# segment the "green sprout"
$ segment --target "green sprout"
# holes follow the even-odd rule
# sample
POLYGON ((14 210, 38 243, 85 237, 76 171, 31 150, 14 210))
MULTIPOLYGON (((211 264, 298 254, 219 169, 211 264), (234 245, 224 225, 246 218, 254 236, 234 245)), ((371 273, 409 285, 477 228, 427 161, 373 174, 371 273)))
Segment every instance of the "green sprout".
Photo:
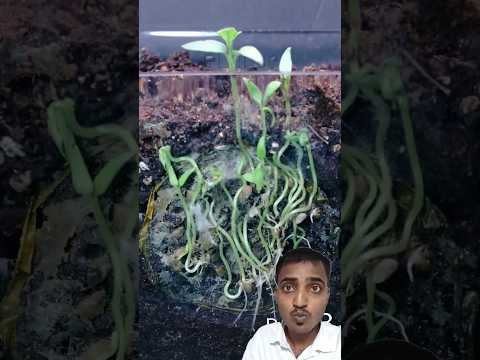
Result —
POLYGON ((248 182, 254 183, 258 193, 262 190, 264 184, 265 172, 266 148, 267 135, 266 112, 270 113, 272 117, 272 125, 275 121, 275 116, 273 110, 267 106, 268 102, 282 84, 276 80, 270 82, 266 87, 264 93, 250 80, 243 77, 243 81, 251 98, 260 110, 260 117, 262 129, 262 134, 257 144, 256 150, 256 154, 260 162, 253 171, 243 175, 243 179, 248 182))
POLYGON ((318 183, 308 130, 288 131, 284 136, 284 142, 279 150, 267 152, 268 131, 276 124, 276 115, 269 103, 277 91, 281 89, 286 109, 287 126, 291 115, 289 92, 292 65, 289 47, 283 54, 280 66, 282 73, 280 79, 269 82, 263 91, 251 80, 243 78, 250 100, 258 108, 261 132, 255 149, 247 149, 241 138, 242 124, 240 120, 238 87, 234 74, 238 56, 244 56, 262 64, 263 59, 259 51, 251 46, 245 46, 236 51, 233 47, 234 40, 242 33, 230 27, 216 33, 225 41, 209 40, 195 41, 182 45, 186 50, 220 53, 226 57, 229 69, 235 108, 237 142, 241 152, 234 179, 227 180, 222 170, 215 166, 201 167, 190 157, 174 157, 169 146, 162 147, 159 151, 159 160, 166 173, 170 186, 174 188, 185 215, 185 246, 181 249, 180 258, 184 259, 184 268, 188 274, 193 275, 202 271, 203 265, 208 266, 211 259, 219 259, 223 265, 225 276, 223 295, 229 301, 240 299, 243 293, 245 311, 248 301, 248 294, 256 289, 257 296, 255 310, 259 309, 264 284, 272 290, 274 267, 288 241, 292 241, 294 247, 307 240, 301 224, 313 207, 318 191, 318 183), (192 209, 201 209, 206 216, 210 233, 216 245, 202 248, 199 225, 192 209), (290 160, 284 155, 293 149, 294 159, 290 160), (267 113, 272 120, 267 125, 267 113), (307 162, 307 175, 304 169, 307 162))
POLYGON ((262 129, 262 134, 261 141, 265 143, 267 134, 266 113, 268 112, 272 117, 272 127, 275 122, 275 116, 272 108, 267 106, 268 102, 279 88, 281 87, 281 82, 277 80, 272 81, 267 85, 263 94, 259 88, 250 80, 246 78, 243 78, 243 81, 247 88, 250 97, 258 107, 260 111, 260 117, 262 129))
POLYGON ((256 168, 252 171, 242 175, 242 179, 255 185, 257 192, 259 192, 260 193, 264 186, 265 182, 265 170, 264 165, 263 163, 259 163, 256 168))
POLYGON ((206 262, 201 257, 195 265, 191 266, 192 257, 196 248, 197 232, 195 228, 195 221, 192 213, 192 209, 198 197, 204 188, 205 182, 203 175, 195 162, 192 158, 186 156, 177 158, 173 157, 171 153, 170 146, 164 146, 159 151, 159 155, 160 161, 166 170, 169 179, 170 185, 176 189, 179 198, 186 215, 186 231, 187 243, 183 252, 180 257, 188 256, 185 262, 185 270, 189 273, 194 273, 206 262), (195 174, 196 185, 191 195, 190 201, 187 204, 187 197, 182 193, 182 189, 192 174, 195 174), (172 165, 172 162, 178 163, 183 162, 192 166, 187 170, 178 178, 172 165))
POLYGON ((394 317, 396 310, 394 299, 387 294, 378 290, 376 284, 384 281, 397 269, 395 257, 404 254, 410 246, 414 224, 423 206, 424 194, 422 173, 416 148, 408 99, 400 74, 400 61, 395 58, 385 60, 383 66, 377 67, 370 64, 361 64, 358 57, 361 20, 359 0, 349 0, 350 31, 347 49, 349 60, 345 67, 346 95, 342 102, 342 115, 351 110, 359 97, 371 104, 377 127, 372 153, 355 146, 343 143, 342 168, 347 186, 341 220, 342 224, 350 225, 351 234, 341 255, 342 285, 348 298, 358 289, 359 279, 364 278, 367 302, 364 307, 353 312, 345 322, 345 330, 355 318, 365 315, 368 334, 367 342, 374 341, 388 320, 399 325, 404 338, 408 340, 402 323, 394 317), (391 121, 395 116, 401 119, 405 141, 414 187, 411 203, 407 205, 408 211, 404 217, 398 216, 399 200, 394 198, 392 177, 385 150, 387 136, 391 121), (365 183, 366 191, 361 191, 357 185, 359 180, 365 183), (397 224, 401 225, 401 232, 394 228, 397 224), (377 299, 382 300, 383 305, 378 306, 377 299), (383 278, 378 277, 383 273, 383 278))
POLYGON ((234 41, 242 32, 232 27, 228 27, 217 31, 217 35, 223 39, 224 43, 216 40, 200 40, 187 43, 181 46, 185 49, 191 51, 196 51, 223 54, 227 61, 229 71, 233 72, 236 71, 236 62, 239 56, 243 56, 252 60, 261 65, 263 65, 263 58, 260 52, 254 46, 248 45, 244 46, 237 50, 233 48, 234 41))
MULTIPOLYGON (((78 194, 89 198, 101 234, 105 241, 106 247, 112 263, 113 273, 113 284, 112 309, 115 326, 115 331, 111 337, 117 360, 125 360, 130 333, 135 317, 135 306, 134 291, 128 263, 121 251, 118 241, 113 233, 100 205, 100 196, 105 194, 113 180, 127 163, 135 158, 138 150, 136 142, 129 132, 116 124, 107 124, 89 128, 79 125, 75 116, 74 101, 68 98, 63 100, 54 101, 47 109, 49 132, 59 151, 68 163, 71 174, 73 188, 78 194), (106 163, 93 178, 84 159, 80 148, 77 143, 77 138, 94 139, 102 136, 108 136, 116 138, 127 147, 106 163)), ((131 235, 136 224, 138 213, 138 200, 132 197, 131 202, 132 211, 120 240, 127 240, 131 235)))
POLYGON ((291 117, 291 107, 289 95, 289 91, 291 79, 292 65, 291 51, 291 47, 288 47, 284 52, 281 57, 279 65, 279 71, 281 75, 281 89, 284 100, 286 113, 285 125, 288 129, 290 123, 291 117))
POLYGON ((233 46, 234 40, 242 33, 231 26, 217 31, 217 35, 223 39, 224 43, 216 40, 200 40, 187 43, 181 46, 186 50, 213 53, 223 54, 226 58, 230 75, 230 79, 232 95, 234 102, 235 123, 236 135, 237 141, 244 155, 252 166, 250 157, 242 138, 241 131, 242 125, 240 111, 240 99, 237 81, 234 76, 238 57, 241 56, 248 58, 263 66, 263 57, 255 46, 248 45, 244 46, 237 50, 233 46))

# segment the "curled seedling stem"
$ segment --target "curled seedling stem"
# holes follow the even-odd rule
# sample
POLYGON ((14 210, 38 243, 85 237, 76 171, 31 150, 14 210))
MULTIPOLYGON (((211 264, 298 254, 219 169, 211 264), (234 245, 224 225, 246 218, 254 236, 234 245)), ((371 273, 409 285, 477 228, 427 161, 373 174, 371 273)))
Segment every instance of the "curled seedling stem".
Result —
MULTIPOLYGON (((104 240, 112 263, 113 275, 112 312, 115 326, 115 330, 112 337, 117 360, 122 360, 126 357, 130 332, 135 317, 134 294, 130 271, 127 260, 123 255, 121 249, 121 243, 116 242, 110 226, 103 213, 100 203, 100 197, 106 193, 115 178, 120 171, 130 160, 134 159, 138 151, 135 140, 129 132, 117 124, 108 124, 91 127, 84 127, 78 124, 75 115, 74 101, 68 98, 63 100, 58 100, 51 103, 47 110, 49 132, 59 151, 64 157, 71 171, 73 188, 78 194, 88 197, 100 232, 104 240), (93 178, 77 142, 77 138, 94 139, 102 136, 107 136, 115 138, 123 142, 126 147, 123 152, 114 156, 101 169, 93 178)), ((135 227, 138 216, 137 206, 132 206, 132 213, 127 222, 123 236, 119 236, 121 241, 128 241, 135 227)))

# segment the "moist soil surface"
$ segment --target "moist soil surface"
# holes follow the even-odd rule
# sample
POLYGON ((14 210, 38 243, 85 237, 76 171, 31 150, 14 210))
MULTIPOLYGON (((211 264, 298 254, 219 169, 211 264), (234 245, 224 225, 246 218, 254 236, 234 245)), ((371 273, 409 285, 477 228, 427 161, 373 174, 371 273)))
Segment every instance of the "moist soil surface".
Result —
MULTIPOLYGON (((0 51, 1 55, 0 78, 0 169, 1 201, 0 291, 3 298, 7 280, 12 278, 12 270, 18 251, 22 228, 32 199, 61 177, 65 169, 65 162, 50 137, 47 127, 47 107, 53 100, 71 96, 75 103, 78 122, 85 126, 112 123, 122 124, 136 133, 138 102, 138 8, 123 1, 73 2, 36 0, 27 2, 1 2, 0 7, 0 51)), ((109 301, 111 293, 111 267, 104 243, 98 237, 87 207, 72 190, 71 181, 69 176, 37 211, 36 240, 31 273, 27 275, 25 287, 19 296, 20 308, 14 310, 18 316, 16 331, 17 359, 73 359, 88 358, 94 351, 99 359, 108 350, 113 329, 109 301), (50 231, 56 232, 56 236, 40 236, 50 231)), ((3 345, 0 349, 0 359, 10 358, 3 345)), ((95 166, 98 160, 90 156, 87 161, 89 166, 95 166)), ((125 180, 115 184, 124 191, 125 180)))
MULTIPOLYGON (((478 323, 480 285, 478 276, 480 247, 478 239, 479 219, 480 172, 474 162, 480 155, 479 135, 480 83, 478 53, 479 49, 480 9, 477 1, 464 1, 450 0, 440 4, 422 1, 396 1, 385 3, 374 1, 362 1, 360 5, 362 20, 359 55, 362 62, 381 65, 386 58, 394 56, 400 59, 402 76, 409 96, 416 143, 424 178, 427 203, 422 215, 429 209, 435 208, 436 225, 426 231, 422 224, 415 240, 425 246, 429 255, 426 268, 414 270, 414 281, 410 281, 406 271, 408 256, 401 260, 401 269, 380 288, 392 295, 397 303, 397 317, 403 324, 410 341, 430 350, 443 360, 458 359, 474 360, 480 356, 478 345, 479 340, 478 323)), ((366 103, 358 102, 343 119, 342 143, 347 144, 373 144, 376 125, 372 120, 370 109, 366 103)), ((386 147, 397 193, 403 184, 412 184, 407 157, 404 153, 401 123, 393 121, 386 147)), ((344 342, 344 354, 348 354, 351 350, 366 340, 364 321, 356 321, 344 342)), ((401 338, 397 325, 392 323, 378 338, 401 338)), ((365 303, 365 296, 347 300, 347 306, 354 309, 365 303)), ((348 16, 344 14, 344 42, 348 32, 348 16)))

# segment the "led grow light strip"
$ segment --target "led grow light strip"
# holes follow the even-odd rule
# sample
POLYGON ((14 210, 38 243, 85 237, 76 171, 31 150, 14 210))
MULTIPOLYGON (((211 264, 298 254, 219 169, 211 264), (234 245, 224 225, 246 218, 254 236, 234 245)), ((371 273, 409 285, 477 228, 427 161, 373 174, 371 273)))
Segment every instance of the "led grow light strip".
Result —
POLYGON ((200 31, 148 31, 144 33, 152 36, 165 37, 205 37, 218 36, 216 32, 200 31))

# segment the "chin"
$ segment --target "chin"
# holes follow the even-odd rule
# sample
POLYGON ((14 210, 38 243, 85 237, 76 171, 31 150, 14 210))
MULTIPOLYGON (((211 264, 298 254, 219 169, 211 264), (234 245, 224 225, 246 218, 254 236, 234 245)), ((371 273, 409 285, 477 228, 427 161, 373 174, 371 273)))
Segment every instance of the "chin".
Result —
POLYGON ((298 334, 307 334, 311 332, 314 328, 315 326, 307 322, 300 324, 297 323, 293 321, 288 324, 287 325, 288 328, 298 334))

